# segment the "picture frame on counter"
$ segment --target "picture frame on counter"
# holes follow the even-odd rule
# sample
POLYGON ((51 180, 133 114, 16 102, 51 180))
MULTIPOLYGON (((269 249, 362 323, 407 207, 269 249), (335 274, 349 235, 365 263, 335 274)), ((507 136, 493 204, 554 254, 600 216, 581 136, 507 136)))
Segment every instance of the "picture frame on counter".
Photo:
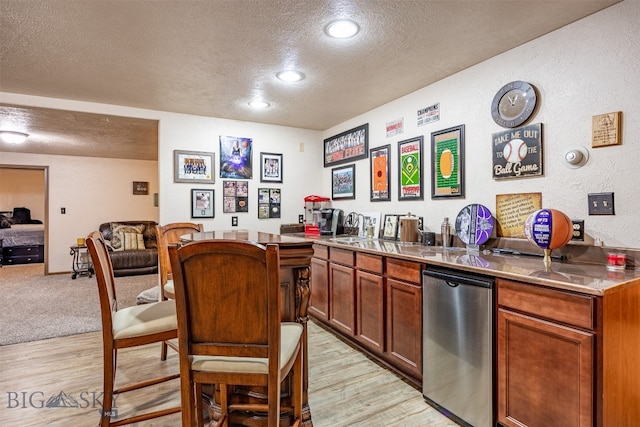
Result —
POLYGON ((382 240, 397 240, 397 235, 399 220, 400 215, 396 214, 385 214, 384 219, 382 226, 382 240))
POLYGON ((465 125, 459 125, 431 133, 431 199, 464 197, 464 139, 465 125))
POLYGON ((370 149, 370 202, 385 201, 391 201, 390 160, 390 155, 391 145, 386 145, 384 146, 370 149))
POLYGON ((283 183, 283 155, 274 153, 264 153, 260 152, 260 182, 264 182, 283 183))
POLYGON ((324 140, 324 149, 323 153, 324 161, 324 167, 334 166, 368 157, 368 149, 369 127, 368 123, 331 137, 324 140))
POLYGON ((398 142, 398 170, 399 176, 398 183, 399 187, 398 200, 423 200, 423 135, 413 138, 398 142))
POLYGON ((213 189, 191 189, 191 218, 214 218, 215 214, 214 208, 215 206, 215 194, 213 189))
POLYGON ((332 169, 332 200, 343 199, 355 199, 355 184, 356 186, 355 178, 355 164, 345 166, 332 169))
POLYGON ((214 163, 215 154, 211 152, 191 151, 174 150, 174 182, 179 183, 196 183, 215 184, 214 163))

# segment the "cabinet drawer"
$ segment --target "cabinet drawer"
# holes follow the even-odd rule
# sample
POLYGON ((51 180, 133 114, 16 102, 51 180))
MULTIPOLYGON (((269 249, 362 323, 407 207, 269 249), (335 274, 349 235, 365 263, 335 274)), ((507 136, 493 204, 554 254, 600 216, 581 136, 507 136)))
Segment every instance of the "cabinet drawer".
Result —
POLYGON ((382 256, 374 255, 366 253, 358 252, 356 254, 356 265, 359 269, 381 274, 383 273, 383 265, 382 256))
POLYGON ((313 246, 314 254, 313 256, 317 258, 328 259, 328 248, 327 246, 314 244, 313 246))
POLYGON ((40 246, 17 246, 13 247, 7 247, 3 248, 3 252, 4 256, 30 256, 34 257, 39 256, 40 252, 40 246))
POLYGON ((386 273, 387 277, 391 277, 417 284, 421 284, 422 265, 419 263, 392 258, 386 258, 386 273))
POLYGON ((350 266, 354 266, 354 251, 348 250, 332 247, 329 252, 331 262, 334 262, 350 266))
POLYGON ((558 290, 550 289, 538 286, 498 279, 498 304, 552 320, 587 329, 595 329, 595 302, 593 297, 580 295, 558 290))

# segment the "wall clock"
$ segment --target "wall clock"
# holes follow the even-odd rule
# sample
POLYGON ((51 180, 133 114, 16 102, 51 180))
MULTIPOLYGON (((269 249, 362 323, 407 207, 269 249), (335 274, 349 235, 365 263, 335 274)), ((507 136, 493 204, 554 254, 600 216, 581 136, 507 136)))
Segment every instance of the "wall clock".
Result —
POLYGON ((497 124, 506 128, 514 128, 526 122, 533 114, 537 104, 537 97, 535 88, 529 83, 522 81, 512 81, 501 88, 494 97, 491 106, 492 117, 497 124))

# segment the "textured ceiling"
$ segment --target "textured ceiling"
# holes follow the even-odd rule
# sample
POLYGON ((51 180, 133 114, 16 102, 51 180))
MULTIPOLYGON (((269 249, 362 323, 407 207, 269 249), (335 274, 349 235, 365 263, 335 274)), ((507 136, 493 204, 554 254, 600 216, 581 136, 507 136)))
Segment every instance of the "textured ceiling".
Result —
MULTIPOLYGON (((177 0, 57 0, 0 0, 0 91, 5 92, 102 103, 319 130, 326 129, 618 2, 620 0, 215 0, 205 1, 177 0), (358 22, 362 31, 348 40, 332 40, 324 34, 325 25, 338 17, 349 17, 358 22), (304 81, 286 84, 275 79, 275 72, 292 67, 306 75, 304 81), (262 111, 251 110, 246 102, 258 97, 272 104, 262 111)), ((62 112, 56 138, 37 141, 41 151, 60 140, 61 147, 50 149, 49 154, 77 154, 94 156, 99 145, 121 146, 123 151, 111 150, 111 157, 139 158, 142 151, 129 144, 114 144, 111 139, 134 131, 102 131, 100 137, 81 141, 74 133, 100 122, 102 117, 73 113, 77 120, 68 120, 69 114, 62 112), (87 147, 85 152, 77 152, 77 146, 87 147), (64 143, 72 144, 73 150, 66 150, 64 143)), ((51 112, 34 110, 31 126, 45 129, 57 120, 51 112), (43 116, 50 121, 38 125, 43 116)), ((112 126, 139 126, 139 121, 111 119, 112 126)), ((22 148, 0 146, 3 151, 32 151, 28 145, 22 148)), ((12 116, 0 117, 0 125, 6 126, 12 116)), ((19 111, 26 124, 30 109, 19 111)), ((139 144, 157 141, 137 140, 139 144)), ((2 115, 11 107, 5 104, 2 115)))

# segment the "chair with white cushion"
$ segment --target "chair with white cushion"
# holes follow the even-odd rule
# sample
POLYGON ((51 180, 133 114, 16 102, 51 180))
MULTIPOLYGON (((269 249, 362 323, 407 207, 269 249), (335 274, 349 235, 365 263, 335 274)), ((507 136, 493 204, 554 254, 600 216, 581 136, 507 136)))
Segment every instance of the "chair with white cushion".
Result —
MULTIPOLYGON (((179 378, 179 374, 175 374, 147 380, 115 389, 117 361, 117 353, 119 349, 163 342, 177 337, 176 310, 175 301, 171 300, 118 309, 113 269, 105 242, 100 232, 96 231, 87 236, 86 243, 94 266, 98 289, 102 321, 103 349, 103 405, 100 424, 102 427, 124 425, 180 412, 181 408, 177 407, 147 412, 122 420, 111 420, 114 397, 119 394, 179 378)), ((153 402, 153 395, 149 395, 149 401, 153 402)))
POLYGON ((282 421, 294 426, 301 426, 302 398, 302 340, 303 326, 299 323, 281 322, 281 306, 279 250, 276 244, 261 245, 246 241, 206 240, 169 248, 173 273, 178 323, 178 338, 181 380, 182 426, 203 425, 202 384, 219 384, 221 413, 217 426, 232 426, 235 411, 245 411, 267 414, 267 427, 278 427, 282 421), (254 386, 266 389, 267 404, 241 399, 230 402, 228 390, 233 386, 254 386), (291 371, 291 407, 281 407, 282 384, 291 371))

